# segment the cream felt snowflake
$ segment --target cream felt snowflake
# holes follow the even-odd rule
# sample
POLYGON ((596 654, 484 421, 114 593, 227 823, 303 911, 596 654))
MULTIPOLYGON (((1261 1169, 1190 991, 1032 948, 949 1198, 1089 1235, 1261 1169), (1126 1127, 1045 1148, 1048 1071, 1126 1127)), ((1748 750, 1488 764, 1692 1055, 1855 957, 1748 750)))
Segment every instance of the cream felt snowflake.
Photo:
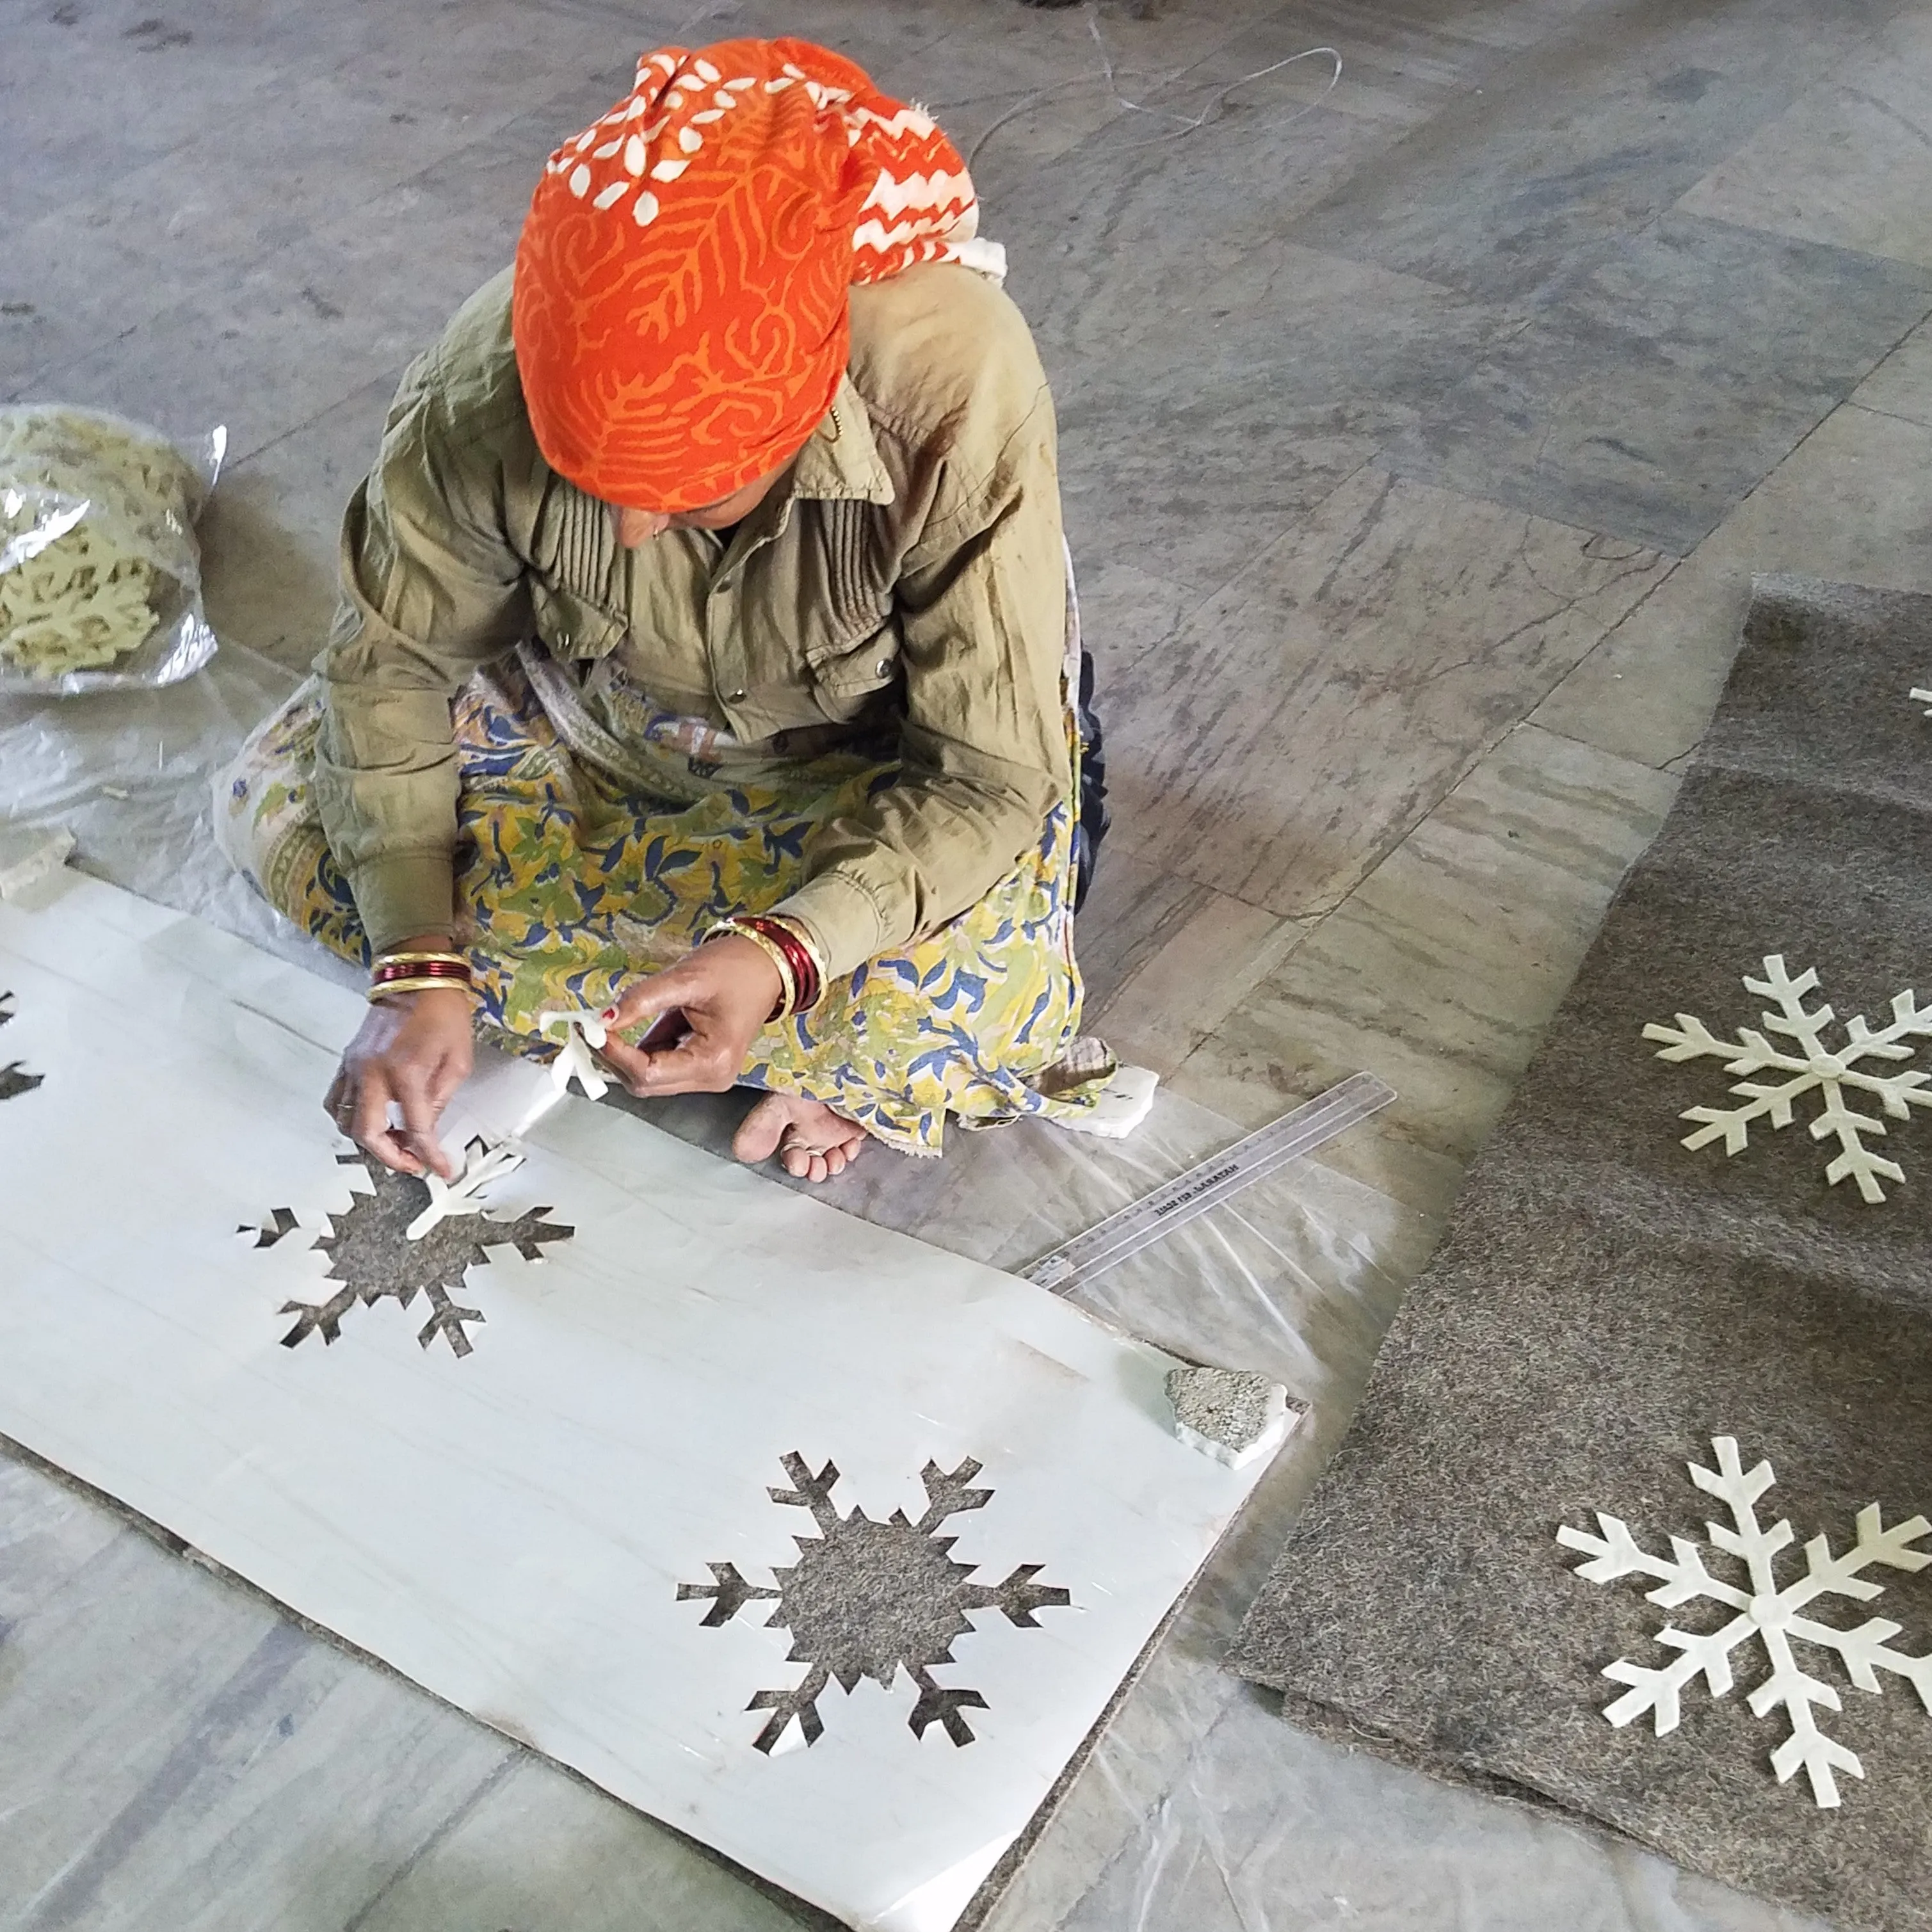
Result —
POLYGON ((1656 1057, 1676 1063, 1703 1056, 1723 1059, 1730 1075, 1777 1076, 1768 1082, 1747 1077, 1729 1090, 1745 1102, 1736 1108, 1691 1107, 1679 1118, 1704 1124, 1682 1142, 1694 1150, 1722 1138, 1728 1156, 1745 1149, 1750 1123, 1765 1119, 1774 1130, 1792 1124, 1796 1102, 1815 1089, 1822 1104, 1808 1130, 1816 1141, 1836 1138, 1840 1150, 1826 1168, 1828 1184, 1852 1177, 1868 1204, 1886 1199, 1880 1179, 1904 1182, 1904 1170, 1867 1147, 1864 1136, 1886 1135, 1884 1122, 1849 1106, 1847 1094, 1870 1096, 1892 1120, 1908 1120, 1914 1106, 1932 1109, 1932 1075, 1917 1069, 1887 1074, 1868 1069, 1864 1062, 1898 1063, 1912 1057, 1912 1038, 1932 1036, 1932 1007, 1919 1008, 1910 989, 1894 997, 1891 1024, 1874 1031, 1859 1015, 1845 1022, 1844 1042, 1830 1048, 1824 1036, 1837 1016, 1830 1005, 1808 1012, 1804 998, 1820 984, 1815 970, 1791 978, 1781 955, 1765 958, 1765 979, 1743 978, 1748 992, 1777 1001, 1778 1010, 1762 1014, 1764 1031, 1739 1027, 1736 1042, 1720 1040, 1696 1016, 1679 1012, 1674 1028, 1653 1023, 1643 1028, 1644 1039, 1666 1042, 1656 1057), (1789 1048, 1772 1044, 1768 1033, 1790 1042, 1789 1048))
POLYGON ((1932 1530, 1923 1515, 1886 1529, 1876 1502, 1858 1511, 1854 1546, 1837 1556, 1822 1534, 1804 1545, 1805 1574, 1780 1586, 1774 1560, 1795 1540, 1789 1521, 1760 1526, 1756 1504, 1776 1480, 1768 1460, 1744 1471, 1735 1438, 1713 1438, 1717 1468, 1687 1465, 1694 1484, 1729 1506, 1732 1526, 1706 1522, 1706 1538, 1713 1547, 1745 1564, 1748 1586, 1712 1576, 1694 1540, 1673 1534, 1668 1559, 1642 1550, 1622 1520, 1598 1512, 1598 1536, 1565 1526, 1556 1531, 1558 1543, 1591 1557, 1574 1574, 1594 1584, 1639 1574, 1660 1580, 1648 1600, 1669 1610, 1702 1598, 1735 1613, 1716 1631, 1695 1634, 1666 1625, 1656 1641, 1680 1654, 1659 1669, 1620 1658, 1606 1666, 1602 1675, 1630 1688, 1603 1712, 1618 1728, 1649 1712, 1660 1737, 1678 1727, 1682 1691, 1700 1674, 1714 1699, 1734 1688, 1732 1653, 1754 1642, 1762 1647, 1771 1672, 1747 1696, 1750 1713, 1760 1718, 1782 1707, 1791 1728, 1770 1756, 1780 1784, 1804 1768, 1818 1806, 1834 1808, 1840 1802, 1834 1772, 1864 1776, 1858 1755, 1819 1730, 1814 1711, 1843 1709, 1838 1690, 1799 1666, 1792 1646, 1801 1643, 1834 1653, 1854 1687, 1876 1694, 1881 1670, 1907 1678, 1932 1714, 1932 1654, 1909 1655, 1889 1648, 1902 1626, 1880 1617, 1846 1630, 1804 1614, 1821 1597, 1869 1601, 1883 1588, 1860 1574, 1874 1564, 1912 1573, 1932 1564, 1932 1552, 1911 1547, 1932 1530))

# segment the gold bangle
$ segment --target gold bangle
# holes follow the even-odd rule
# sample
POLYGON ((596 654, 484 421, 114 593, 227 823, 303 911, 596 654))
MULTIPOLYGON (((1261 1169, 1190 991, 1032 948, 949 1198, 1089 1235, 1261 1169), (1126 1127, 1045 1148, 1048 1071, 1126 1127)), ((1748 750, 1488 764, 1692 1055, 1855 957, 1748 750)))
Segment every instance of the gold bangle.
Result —
POLYGON ((792 916, 772 912, 761 916, 781 926, 796 940, 809 958, 817 977, 818 996, 821 999, 830 982, 824 956, 806 929, 802 922, 792 916))
POLYGON ((379 955, 372 961, 372 970, 385 966, 398 964, 411 964, 434 962, 467 965, 470 963, 466 956, 452 952, 400 951, 379 955))
POLYGON ((714 925, 706 933, 702 944, 725 935, 743 938, 759 947, 775 964, 780 975, 782 990, 778 1004, 766 1018, 766 1025, 796 1010, 800 991, 790 964, 780 946, 754 928, 741 926, 734 920, 728 918, 714 925))
POLYGON ((433 990, 459 990, 473 999, 476 997, 476 988, 464 981, 442 976, 428 976, 415 979, 403 979, 370 986, 364 997, 371 1004, 393 994, 412 993, 433 990))

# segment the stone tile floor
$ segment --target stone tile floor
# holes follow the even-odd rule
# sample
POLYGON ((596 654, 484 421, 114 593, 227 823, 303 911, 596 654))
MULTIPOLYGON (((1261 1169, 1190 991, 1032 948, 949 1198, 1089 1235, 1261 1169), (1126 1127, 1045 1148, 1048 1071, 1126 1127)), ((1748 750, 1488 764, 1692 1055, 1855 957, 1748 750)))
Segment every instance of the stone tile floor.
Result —
MULTIPOLYGON (((1322 1360, 1318 1430, 1265 1490, 988 1922, 1000 1931, 1286 1932, 1292 1927, 1759 1932, 1796 1922, 1633 1852, 1298 1736, 1214 1663, 1365 1372, 1375 1337, 1574 969, 1622 868, 1652 834, 1721 685, 1752 571, 1798 571, 1932 590, 1932 7, 1924 0, 1117 0, 1048 12, 1001 0, 0 0, 0 396, 117 406, 184 434, 226 421, 232 461, 204 528, 210 613, 225 639, 298 667, 328 621, 334 526, 405 361, 507 254, 541 156, 617 95, 637 52, 658 41, 784 31, 826 40, 934 108, 968 148, 1060 397, 1067 518, 1107 700, 1120 824, 1082 936, 1096 1029, 1167 1076, 1174 1125, 1122 1162, 1154 1178, 1359 1065, 1388 1072, 1402 1101, 1330 1156, 1336 1172, 1379 1190, 1376 1282, 1342 1313, 1296 1286, 1256 1215, 1228 1232, 1225 1272, 1192 1332, 1322 1360), (1244 83, 1192 134, 1122 103, 1197 115, 1238 77, 1318 45, 1338 50, 1244 83)), ((301 1932, 726 1932, 800 1918, 668 1832, 308 1631, 20 1460, 0 1461, 0 1927, 301 1932)), ((855 1210, 962 1240, 988 1199, 1028 1202, 1050 1153, 992 1138, 918 1172, 878 1159, 833 1196, 855 1210)), ((1016 1260, 1052 1238, 1045 1210, 1006 1237, 1016 1260)), ((693 1106, 668 1124, 708 1134, 718 1116, 693 1106)))

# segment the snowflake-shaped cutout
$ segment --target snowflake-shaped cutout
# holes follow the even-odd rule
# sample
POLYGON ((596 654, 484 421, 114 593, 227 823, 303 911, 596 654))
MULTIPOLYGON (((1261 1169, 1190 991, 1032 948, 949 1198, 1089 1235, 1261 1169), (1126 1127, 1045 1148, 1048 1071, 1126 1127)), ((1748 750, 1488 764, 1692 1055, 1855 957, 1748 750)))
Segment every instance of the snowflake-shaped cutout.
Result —
POLYGON ((1864 1776, 1858 1754, 1819 1730, 1814 1709, 1842 1710, 1838 1690, 1801 1668, 1792 1652, 1794 1642, 1834 1652, 1854 1687, 1878 1693, 1880 1670, 1906 1678, 1932 1714, 1932 1654, 1909 1656, 1888 1647, 1902 1626, 1878 1617, 1848 1630, 1802 1614, 1816 1599, 1831 1595, 1862 1602, 1882 1594, 1882 1586, 1860 1574, 1874 1564, 1912 1573, 1932 1564, 1932 1553, 1911 1547, 1932 1529, 1923 1515, 1886 1529, 1876 1502, 1858 1513, 1854 1546, 1836 1557, 1823 1534, 1805 1544, 1806 1574, 1780 1586, 1774 1559, 1795 1540, 1788 1520, 1762 1527, 1755 1506, 1775 1480, 1768 1460, 1744 1471, 1735 1438, 1713 1438, 1717 1468, 1687 1466, 1696 1486, 1729 1505, 1732 1524, 1706 1523, 1708 1543, 1747 1567, 1748 1587, 1711 1576, 1694 1540, 1673 1534, 1670 1558, 1652 1556, 1638 1546, 1623 1521, 1598 1512, 1598 1537, 1565 1526, 1556 1532, 1558 1544, 1591 1556, 1574 1574, 1594 1584, 1638 1574, 1660 1580, 1647 1600, 1670 1610, 1701 1598, 1736 1613, 1720 1628, 1705 1634, 1665 1626, 1656 1641, 1680 1654, 1660 1669, 1620 1658, 1604 1668, 1604 1676, 1631 1688, 1604 1710, 1609 1723, 1619 1727, 1650 1712, 1660 1737, 1679 1724, 1681 1693, 1700 1674, 1714 1699, 1733 1688, 1732 1652, 1754 1641, 1762 1647, 1771 1672, 1748 1696, 1748 1708, 1759 1718, 1782 1706, 1791 1728, 1770 1756, 1780 1784, 1805 1768, 1816 1804, 1832 1808, 1840 1802, 1834 1772, 1864 1776))
MULTIPOLYGON (((345 1284, 327 1300, 314 1304, 291 1299, 280 1312, 298 1318, 282 1342, 292 1348, 311 1334, 320 1334, 326 1346, 339 1339, 341 1320, 359 1303, 369 1307, 387 1296, 406 1308, 421 1292, 431 1311, 417 1339, 425 1350, 440 1334, 459 1358, 473 1352, 466 1324, 485 1321, 482 1311, 455 1302, 470 1267, 488 1264, 490 1246, 511 1244, 530 1262, 543 1260, 542 1245, 569 1239, 574 1230, 541 1219, 550 1209, 539 1206, 508 1222, 490 1218, 462 1189, 401 1174, 352 1154, 337 1156, 340 1164, 356 1168, 350 1208, 330 1214, 310 1246, 328 1256, 331 1264, 326 1279, 345 1284)), ((521 1163, 476 1141, 470 1144, 466 1172, 482 1186, 521 1163)), ((280 1207, 262 1226, 238 1228, 257 1248, 272 1247, 301 1226, 292 1210, 280 1207)))
POLYGON ((952 1664, 952 1643, 976 1628, 968 1612, 997 1609, 1017 1627, 1036 1628, 1036 1610, 1070 1605, 1069 1591, 1035 1582, 1042 1564, 1021 1564, 998 1586, 973 1583, 974 1566, 950 1557, 956 1538, 934 1534, 950 1516, 986 1507, 994 1492, 970 1486, 982 1466, 969 1458, 950 1474, 929 1461, 922 1474, 929 1506, 916 1523, 900 1510, 879 1522, 856 1508, 842 1517, 831 1496, 840 1473, 830 1461, 816 1474, 795 1452, 782 1459, 794 1488, 768 1491, 774 1503, 810 1510, 820 1534, 795 1537, 800 1561, 772 1571, 776 1588, 752 1585, 731 1563, 711 1563, 712 1584, 679 1586, 678 1600, 712 1599, 702 1625, 719 1628, 753 1601, 775 1602, 766 1626, 787 1629, 794 1640, 787 1660, 808 1665, 805 1678, 792 1689, 760 1690, 746 1708, 772 1713, 754 1743, 762 1753, 818 1741, 824 1730, 817 1702, 834 1678, 848 1694, 864 1677, 890 1690, 902 1667, 920 1694, 908 1720, 916 1737, 938 1722, 956 1747, 974 1741, 963 1709, 988 1708, 980 1691, 940 1686, 930 1674, 933 1666, 952 1664))
POLYGON ((1694 1150, 1722 1138, 1727 1156, 1746 1148, 1750 1123, 1766 1119, 1774 1130, 1792 1125, 1796 1102, 1814 1089, 1821 1096, 1821 1109, 1808 1130, 1816 1141, 1836 1138, 1840 1149, 1825 1170, 1829 1184, 1852 1177, 1868 1204, 1886 1199, 1880 1179, 1904 1182, 1904 1169, 1866 1146, 1864 1136, 1886 1135, 1884 1122, 1847 1105, 1847 1093, 1870 1096, 1892 1120, 1909 1120, 1913 1106, 1932 1109, 1932 1076, 1918 1069, 1887 1075, 1866 1070, 1864 1061, 1899 1062, 1912 1058, 1911 1038, 1932 1036, 1932 1007, 1918 1007, 1910 989, 1894 996, 1891 1024, 1874 1031, 1860 1015, 1845 1022, 1844 1043, 1828 1048, 1823 1036, 1837 1017, 1829 1005, 1807 1012, 1804 997, 1820 986, 1815 970, 1791 978, 1781 955, 1764 958, 1765 980, 1743 979, 1747 991, 1778 1002, 1778 1011, 1762 1015, 1766 1033, 1740 1026, 1736 1042, 1719 1040, 1696 1016, 1679 1012, 1676 1028, 1648 1024, 1643 1038, 1666 1042, 1656 1057, 1676 1063, 1705 1056, 1721 1059, 1731 1075, 1776 1074, 1772 1082, 1745 1078, 1729 1090, 1745 1102, 1733 1108, 1690 1107, 1679 1118, 1704 1124, 1682 1142, 1694 1150), (1772 1043, 1766 1031, 1792 1043, 1788 1052, 1772 1043))
MULTIPOLYGON (((45 1076, 25 1072, 20 1061, 0 1065, 0 1101, 6 1101, 33 1090, 41 1084, 45 1076)), ((14 994, 0 992, 0 1027, 3 1027, 16 1016, 12 1009, 14 994)))

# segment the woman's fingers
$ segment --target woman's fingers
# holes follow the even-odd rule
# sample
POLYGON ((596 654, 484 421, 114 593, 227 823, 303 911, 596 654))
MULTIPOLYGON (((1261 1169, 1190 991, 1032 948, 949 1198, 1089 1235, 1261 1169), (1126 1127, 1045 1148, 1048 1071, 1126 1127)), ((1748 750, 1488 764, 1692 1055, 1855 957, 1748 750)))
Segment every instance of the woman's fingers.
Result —
POLYGON ((457 1168, 441 1144, 436 1130, 441 1109, 440 1104, 432 1100, 428 1082, 410 1070, 399 1075, 395 1080, 396 1096, 403 1112, 406 1140, 419 1162, 426 1164, 445 1180, 454 1179, 457 1168))
POLYGON ((693 1031, 673 1046, 656 1049, 632 1046, 612 1036, 599 1051, 600 1058, 611 1066, 631 1092, 640 1096, 696 1091, 724 1091, 733 1084, 739 1067, 718 1043, 693 1031))
POLYGON ((362 1070, 349 1132, 359 1146, 392 1170, 416 1176, 422 1172, 422 1162, 390 1124, 389 1108, 392 1096, 386 1077, 379 1068, 370 1066, 362 1070))
POLYGON ((437 1129, 442 1114, 473 1066, 473 1036, 468 1000, 454 989, 440 989, 377 1002, 370 1006, 332 1084, 324 1103, 336 1124, 368 1153, 393 1170, 415 1176, 429 1170, 453 1179, 457 1166, 442 1148, 437 1129), (400 1112, 400 1127, 392 1117, 400 1112))
POLYGON ((610 1034, 600 1053, 633 1094, 642 1095, 726 1090, 742 1072, 752 1043, 783 988, 778 970, 754 943, 735 934, 704 944, 677 964, 634 983, 602 1016, 610 1034), (632 1045, 616 1036, 643 1027, 642 1040, 632 1045))
POLYGON ((440 1061, 430 1087, 430 1100, 439 1120, 442 1112, 469 1076, 473 1067, 473 1054, 466 1050, 450 1053, 440 1061))

